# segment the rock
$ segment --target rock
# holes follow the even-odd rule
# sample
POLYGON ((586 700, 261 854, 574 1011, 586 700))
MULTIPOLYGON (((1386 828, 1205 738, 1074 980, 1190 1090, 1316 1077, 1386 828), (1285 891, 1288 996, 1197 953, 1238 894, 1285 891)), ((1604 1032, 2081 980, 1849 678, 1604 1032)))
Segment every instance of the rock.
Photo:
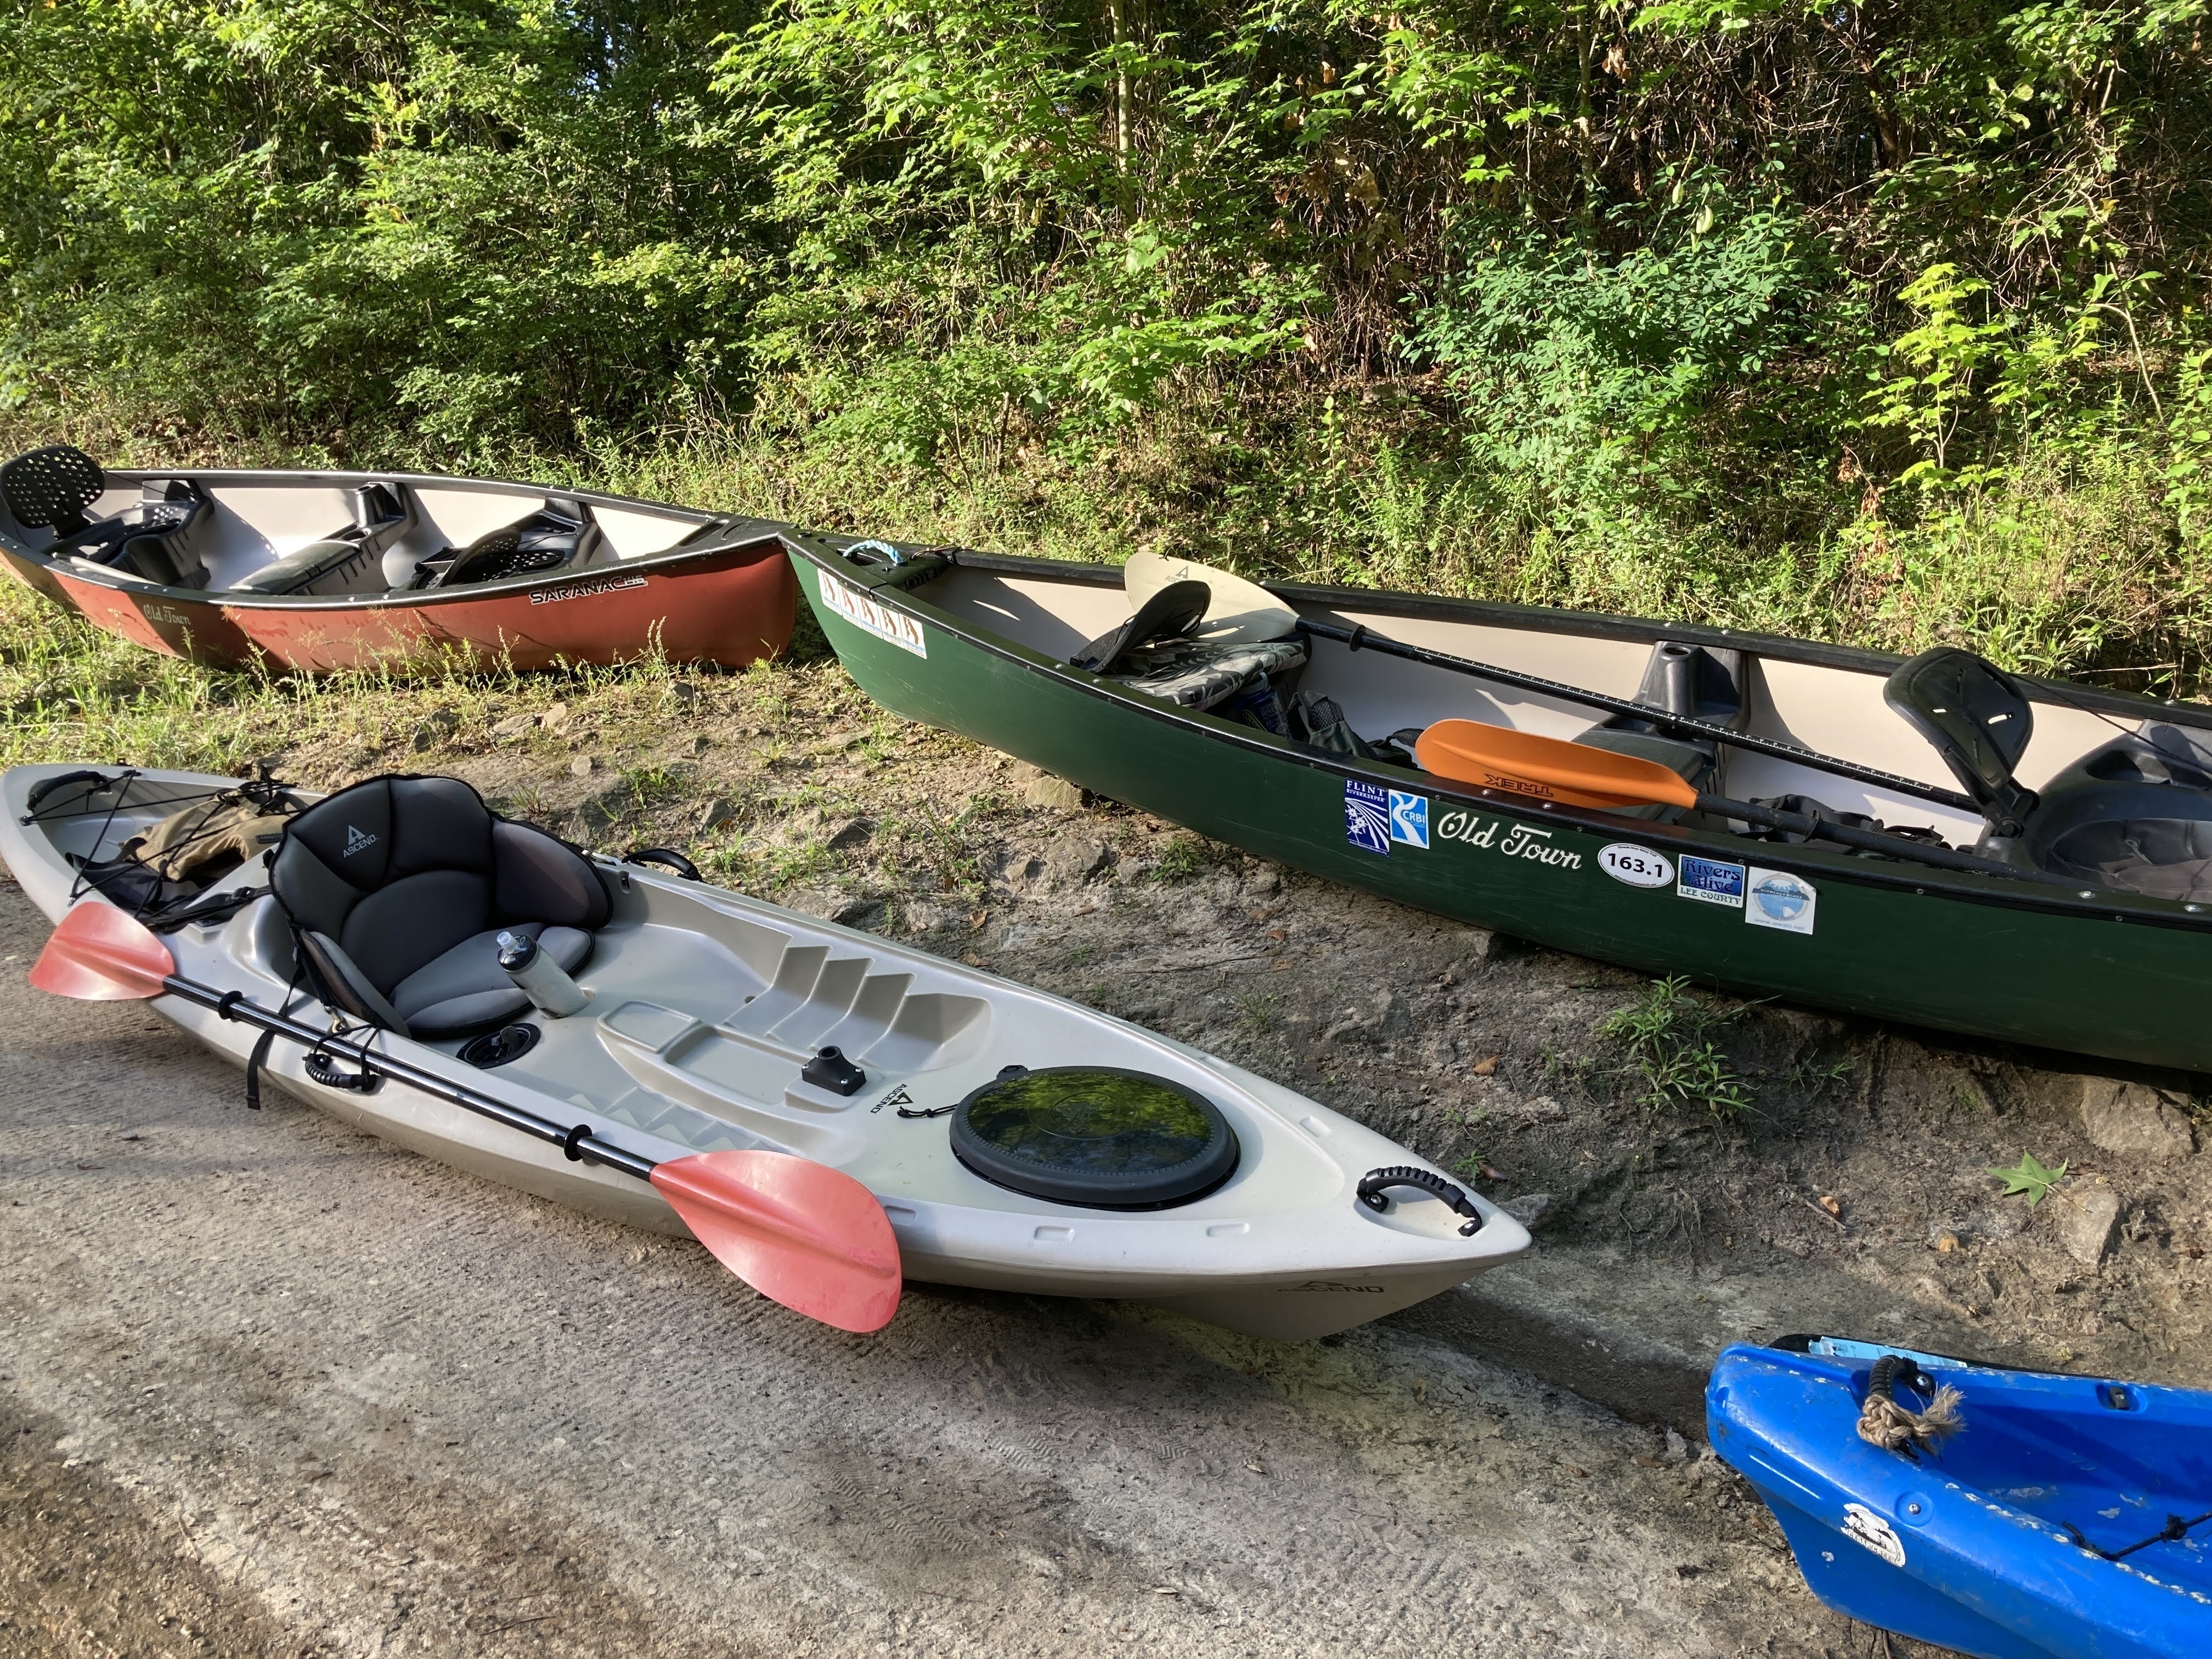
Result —
POLYGON ((849 896, 829 888, 797 889, 787 894, 781 901, 787 908, 843 925, 860 925, 879 912, 883 908, 882 900, 862 896, 849 896))
POLYGON ((867 819, 854 817, 830 830, 824 838, 823 844, 828 850, 839 851, 861 845, 869 840, 872 833, 872 825, 867 819))
POLYGON ((1279 893, 1283 885, 1282 873, 1278 867, 1269 864, 1261 864, 1249 873, 1244 882, 1245 891, 1257 898, 1279 893))
POLYGON ((590 830, 601 830, 611 828, 623 820, 635 803, 633 793, 627 787, 617 784, 586 799, 578 809, 582 823, 590 830))
POLYGON ((713 747, 713 740, 703 732, 694 736, 690 741, 690 750, 694 757, 704 757, 713 747))
POLYGON ((539 724, 545 729, 556 732, 564 729, 568 725, 572 713, 565 702, 556 702, 549 706, 539 718, 539 724))
POLYGON ((2122 1207, 2119 1194, 2109 1187, 2090 1186, 2075 1194, 2055 1194, 2065 1205, 2058 1221, 2062 1243, 2070 1255, 2085 1265, 2095 1267, 2111 1246, 2122 1207))
POLYGON ((431 749, 458 728, 458 718, 451 710, 440 708, 433 711, 418 724, 412 735, 411 746, 416 752, 422 752, 431 749))
POLYGON ((532 713, 524 712, 509 716, 494 724, 489 729, 489 735, 493 741, 501 743, 515 741, 525 736, 538 725, 538 716, 532 713))
POLYGON ((1518 1221, 1526 1228, 1532 1231, 1558 1207, 1554 1195, 1545 1192, 1521 1195, 1500 1204, 1498 1207, 1518 1221))
POLYGON ((728 799, 718 796, 711 799, 702 810, 699 820, 701 831, 714 831, 733 823, 738 817, 737 805, 728 799))
POLYGON ((690 680, 679 679, 672 683, 669 688, 670 696, 680 706, 687 706, 694 703, 700 695, 697 685, 690 680))
POLYGON ((1521 1124, 1528 1125, 1560 1121, 1566 1115, 1565 1109, 1553 1096, 1540 1096, 1524 1100, 1515 1100, 1509 1097, 1504 1097, 1493 1109, 1521 1124))
POLYGON ((579 756, 570 763, 568 769, 572 776, 581 778, 588 776, 594 771, 598 763, 593 757, 587 756, 579 756))
POLYGON ((2163 1163, 2191 1154, 2195 1146, 2191 1121, 2180 1103, 2185 1097, 2142 1084, 2085 1076, 2080 1079, 2079 1111, 2085 1132, 2092 1142, 2106 1152, 2163 1163))
POLYGON ((1062 837, 1055 840, 1047 849, 1043 861, 1044 876, 1053 885, 1078 886, 1104 868, 1112 860, 1113 853, 1103 842, 1081 838, 1062 837))
POLYGON ((1070 811, 1080 810, 1084 804, 1084 793, 1079 787, 1062 779, 1047 775, 1042 775, 1028 782, 1024 790, 1024 799, 1030 805, 1050 810, 1070 811))

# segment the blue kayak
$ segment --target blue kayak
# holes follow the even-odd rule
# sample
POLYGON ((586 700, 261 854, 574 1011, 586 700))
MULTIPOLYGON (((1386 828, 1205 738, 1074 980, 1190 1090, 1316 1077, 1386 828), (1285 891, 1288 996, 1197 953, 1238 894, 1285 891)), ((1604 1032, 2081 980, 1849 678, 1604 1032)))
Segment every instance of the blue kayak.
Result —
POLYGON ((1732 1346, 1720 1356, 1707 1387, 1708 1430, 1715 1450, 1753 1484, 1781 1524, 1810 1589, 1829 1606, 1860 1621, 1984 1659, 2160 1659, 2212 1656, 2212 1392, 2003 1369, 1844 1340, 1791 1337, 1773 1346, 1732 1346))

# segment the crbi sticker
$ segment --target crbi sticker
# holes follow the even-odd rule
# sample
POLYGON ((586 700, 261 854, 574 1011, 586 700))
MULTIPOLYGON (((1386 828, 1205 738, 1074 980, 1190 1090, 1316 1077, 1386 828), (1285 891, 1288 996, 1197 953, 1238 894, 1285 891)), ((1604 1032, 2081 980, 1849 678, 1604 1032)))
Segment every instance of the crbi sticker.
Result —
POLYGON ((926 642, 921 622, 878 602, 825 571, 820 574, 819 588, 823 603, 831 611, 868 632, 918 656, 927 658, 926 642))

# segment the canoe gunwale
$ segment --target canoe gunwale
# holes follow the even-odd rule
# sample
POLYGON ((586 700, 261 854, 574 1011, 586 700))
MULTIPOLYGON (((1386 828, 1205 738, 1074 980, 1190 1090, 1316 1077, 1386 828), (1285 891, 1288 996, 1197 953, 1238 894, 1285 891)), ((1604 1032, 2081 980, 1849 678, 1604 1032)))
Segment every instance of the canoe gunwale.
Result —
MULTIPOLYGON (((967 552, 920 572, 851 564, 836 539, 787 531, 782 539, 820 571, 866 589, 872 598, 981 650, 1135 714, 1269 758, 1346 779, 1405 790, 1409 784, 1425 795, 1531 824, 1566 824, 1591 834, 1659 842, 1670 849, 1742 862, 1755 848, 1758 863, 1811 878, 2072 918, 2212 933, 2212 912, 2191 913, 2181 902, 2112 891, 2081 899, 2028 882, 1874 862, 1784 842, 1760 842, 1577 807, 1532 804, 1510 793, 1456 786, 1435 775, 1375 763, 1353 763, 1237 724, 1133 693, 953 617, 908 591, 952 567, 1073 580, 1087 586, 1119 585, 1114 568, 967 552)), ((1269 591, 1296 604, 1350 603, 1361 611, 1415 611, 1375 601, 1411 598, 1431 614, 1449 620, 1536 617, 1554 623, 1546 631, 1575 634, 1547 610, 1375 593, 1367 590, 1267 585, 1269 591)), ((1609 636, 1654 641, 1665 637, 1758 651, 1767 637, 1724 630, 1684 629, 1633 619, 1599 617, 1609 636)), ((1834 658, 1827 665, 1879 671, 1904 659, 1884 654, 1777 639, 1794 659, 1820 663, 1810 649, 1834 658)), ((2111 710, 2212 726, 2212 711, 2094 692, 2111 710)))
MULTIPOLYGON (((1886 674, 1908 659, 1897 653, 1698 624, 1667 623, 1613 614, 1326 585, 1265 582, 1257 584, 1295 608, 1331 608, 1443 622, 1469 623, 1536 632, 1653 644, 1664 640, 1747 652, 1757 656, 1813 666, 1886 674)), ((2152 698, 2026 674, 2013 677, 2054 701, 2088 711, 2134 719, 2153 719, 2212 731, 2212 705, 2152 698)), ((1121 586, 1118 568, 958 550, 945 566, 1071 581, 1084 586, 1121 586)), ((901 592, 943 572, 937 566, 909 577, 905 568, 893 567, 885 572, 845 572, 850 580, 881 574, 901 592)), ((843 538, 817 538, 826 546, 843 538)))

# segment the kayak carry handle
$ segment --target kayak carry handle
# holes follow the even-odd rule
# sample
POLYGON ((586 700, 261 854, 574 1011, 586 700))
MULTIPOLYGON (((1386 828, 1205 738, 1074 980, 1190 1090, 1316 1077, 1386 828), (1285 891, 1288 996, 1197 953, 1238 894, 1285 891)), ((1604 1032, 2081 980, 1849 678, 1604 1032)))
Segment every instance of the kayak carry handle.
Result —
POLYGON ((1376 1169, 1362 1177, 1356 1188, 1357 1199, 1378 1213, 1387 1211, 1389 1201, 1384 1194, 1393 1186, 1410 1186, 1426 1192, 1446 1203, 1456 1213, 1468 1219, 1459 1230, 1462 1237, 1474 1235, 1485 1223, 1480 1211, 1462 1188, 1435 1172, 1413 1166, 1392 1166, 1376 1169))
POLYGON ((697 882, 702 879, 700 871, 694 862, 682 854, 672 848, 654 847, 641 847, 633 848, 623 855, 622 862, 635 865, 660 865, 674 872, 684 879, 697 882))

